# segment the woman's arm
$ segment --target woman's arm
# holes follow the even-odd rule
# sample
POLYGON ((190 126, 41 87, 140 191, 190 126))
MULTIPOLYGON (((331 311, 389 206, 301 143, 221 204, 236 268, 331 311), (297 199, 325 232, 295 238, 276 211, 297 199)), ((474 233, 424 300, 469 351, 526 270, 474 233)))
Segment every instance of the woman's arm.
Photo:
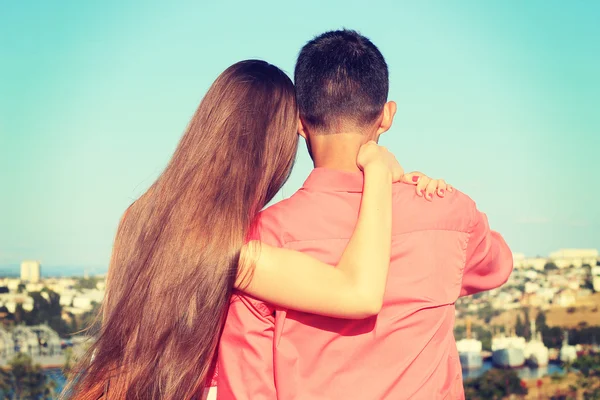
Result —
MULTIPOLYGON (((362 148, 357 161, 364 173, 364 189, 357 223, 353 234, 336 268, 300 252, 268 246, 259 242, 250 242, 242 251, 240 270, 236 284, 239 289, 258 298, 283 307, 338 318, 363 318, 378 314, 382 306, 390 259, 391 247, 392 203, 392 182, 400 180, 403 173, 395 158, 384 148, 370 142, 362 148)), ((433 185, 431 189, 435 191, 437 186, 433 185)))
MULTIPOLYGON (((334 317, 351 318, 363 318, 377 314, 381 308, 390 258, 391 244, 391 197, 392 175, 389 169, 381 167, 366 167, 364 171, 365 176, 364 191, 357 223, 353 234, 336 268, 300 252, 268 246, 257 242, 250 242, 243 253, 244 265, 255 265, 246 286, 241 285, 243 291, 268 302, 287 308, 334 317)), ((244 282, 241 274, 239 283, 244 282)))

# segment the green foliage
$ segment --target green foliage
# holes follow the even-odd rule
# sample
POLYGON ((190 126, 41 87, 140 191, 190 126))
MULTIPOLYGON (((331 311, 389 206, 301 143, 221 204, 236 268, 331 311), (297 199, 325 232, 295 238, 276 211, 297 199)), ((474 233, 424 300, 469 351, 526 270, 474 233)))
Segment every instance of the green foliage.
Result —
MULTIPOLYGON (((600 343, 600 326, 589 326, 581 324, 577 329, 568 329, 569 337, 569 344, 595 344, 600 343)), ((560 348, 562 344, 564 328, 558 327, 546 327, 539 329, 542 333, 544 343, 547 347, 560 348)))
POLYGON ((19 352, 9 363, 10 369, 4 370, 3 368, 0 373, 0 389, 2 392, 2 399, 29 400, 44 400, 53 398, 55 386, 54 382, 47 378, 39 365, 34 365, 30 357, 19 352))
MULTIPOLYGON (((482 348, 487 351, 491 351, 492 333, 489 326, 473 325, 472 328, 472 332, 476 338, 482 342, 482 348)), ((462 339, 466 337, 466 329, 465 325, 456 326, 454 331, 455 337, 458 340, 462 339)))
POLYGON ((576 389, 580 389, 584 399, 600 399, 600 357, 599 353, 594 355, 586 355, 579 358, 572 364, 573 368, 576 369, 579 379, 578 378, 576 389))
POLYGON ((546 314, 542 311, 540 310, 537 315, 535 320, 536 326, 537 331, 542 331, 548 328, 547 327, 546 314))
POLYGON ((547 271, 557 270, 558 268, 556 264, 554 262, 550 261, 551 262, 547 262, 544 267, 544 270, 547 271))
POLYGON ((15 323, 19 324, 23 322, 24 322, 26 312, 24 309, 22 304, 18 303, 15 308, 15 309, 14 317, 15 323))
POLYGON ((517 315, 515 326, 515 332, 517 336, 524 336, 525 325, 524 324, 521 318, 521 314, 517 315))
POLYGON ((27 325, 37 325, 46 323, 62 337, 70 333, 70 329, 66 322, 62 319, 62 307, 60 304, 60 295, 48 289, 44 289, 40 292, 30 292, 29 295, 33 298, 34 302, 33 309, 29 312, 25 312, 21 306, 19 319, 17 316, 17 310, 15 310, 15 320, 17 323, 22 321, 27 325))
POLYGON ((524 292, 525 290, 525 285, 523 284, 518 284, 520 285, 515 285, 514 288, 521 292, 524 292))
POLYGON ((530 340, 531 336, 530 320, 529 313, 529 308, 524 308, 524 318, 522 321, 520 313, 517 316, 515 327, 515 332, 517 336, 523 337, 527 340, 530 340))
POLYGON ((542 338, 545 345, 550 348, 560 348, 562 344, 563 338, 563 329, 559 327, 547 327, 541 330, 542 334, 542 338))
POLYGON ((478 310, 476 314, 478 318, 484 320, 486 324, 487 323, 489 324, 492 318, 496 316, 500 315, 501 312, 498 310, 494 310, 490 304, 486 303, 485 305, 478 310))
POLYGON ((99 280, 100 279, 96 277, 92 277, 90 278, 83 278, 79 279, 77 283, 75 284, 74 289, 78 290, 85 289, 95 289, 97 284, 99 280))
POLYGON ((524 395, 529 392, 514 370, 508 370, 492 369, 485 372, 481 377, 465 381, 465 393, 466 399, 473 400, 482 400, 501 399, 512 394, 519 395, 524 395))
POLYGON ((579 371, 584 377, 589 378, 594 376, 596 377, 600 377, 600 357, 599 353, 594 355, 589 355, 583 356, 579 358, 573 363, 573 367, 579 371))
POLYGON ((529 308, 525 308, 524 311, 524 331, 522 336, 525 337, 526 340, 530 340, 532 335, 531 328, 531 323, 530 319, 529 308))

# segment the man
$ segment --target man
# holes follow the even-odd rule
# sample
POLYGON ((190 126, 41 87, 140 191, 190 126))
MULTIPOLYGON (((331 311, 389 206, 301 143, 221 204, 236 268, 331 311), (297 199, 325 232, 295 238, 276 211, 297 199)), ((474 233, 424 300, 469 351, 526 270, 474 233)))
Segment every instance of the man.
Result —
MULTIPOLYGON (((512 271, 512 254, 500 236, 490 230, 485 215, 477 210, 473 201, 461 193, 450 194, 442 201, 424 202, 416 196, 411 186, 394 184, 392 255, 383 309, 377 317, 354 321, 336 319, 279 309, 246 296, 235 296, 231 304, 219 351, 218 398, 243 400, 278 399, 361 399, 464 399, 460 364, 453 335, 454 304, 458 297, 497 287, 504 283, 512 271)), ((336 264, 352 234, 361 199, 362 177, 356 166, 356 156, 361 144, 377 137, 390 128, 396 109, 395 103, 388 101, 388 69, 382 54, 368 39, 355 32, 345 30, 325 33, 306 44, 299 55, 295 71, 295 81, 300 112, 299 132, 305 139, 315 167, 302 188, 291 197, 265 210, 259 220, 260 239, 268 244, 299 250, 330 264, 336 264)))

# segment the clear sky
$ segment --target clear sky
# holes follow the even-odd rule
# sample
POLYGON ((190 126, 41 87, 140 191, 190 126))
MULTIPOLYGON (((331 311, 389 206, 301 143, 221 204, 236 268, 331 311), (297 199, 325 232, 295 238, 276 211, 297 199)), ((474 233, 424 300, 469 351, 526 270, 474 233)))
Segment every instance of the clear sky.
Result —
MULTIPOLYGON (((219 73, 232 63, 247 58, 265 59, 292 73, 298 51, 305 42, 323 31, 345 27, 359 30, 379 47, 390 65, 391 97, 400 106, 394 125, 382 140, 398 157, 406 170, 421 170, 432 176, 441 176, 472 197, 488 215, 492 226, 503 234, 515 252, 541 256, 561 247, 600 247, 599 175, 600 117, 600 2, 584 1, 347 1, 260 2, 146 1, 0 1, 0 265, 13 265, 32 257, 49 266, 71 265, 106 268, 119 215, 145 190, 164 167, 202 96, 219 73)), ((288 196, 299 187, 312 167, 303 145, 293 174, 281 196, 288 196)))

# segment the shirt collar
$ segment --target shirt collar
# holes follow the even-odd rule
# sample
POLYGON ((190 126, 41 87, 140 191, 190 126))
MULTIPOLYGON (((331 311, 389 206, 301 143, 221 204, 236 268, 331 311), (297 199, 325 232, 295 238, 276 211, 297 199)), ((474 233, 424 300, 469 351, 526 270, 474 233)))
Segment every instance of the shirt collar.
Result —
POLYGON ((326 168, 314 168, 306 180, 303 185, 303 189, 315 191, 351 192, 358 193, 362 192, 363 188, 363 172, 350 172, 326 168))

